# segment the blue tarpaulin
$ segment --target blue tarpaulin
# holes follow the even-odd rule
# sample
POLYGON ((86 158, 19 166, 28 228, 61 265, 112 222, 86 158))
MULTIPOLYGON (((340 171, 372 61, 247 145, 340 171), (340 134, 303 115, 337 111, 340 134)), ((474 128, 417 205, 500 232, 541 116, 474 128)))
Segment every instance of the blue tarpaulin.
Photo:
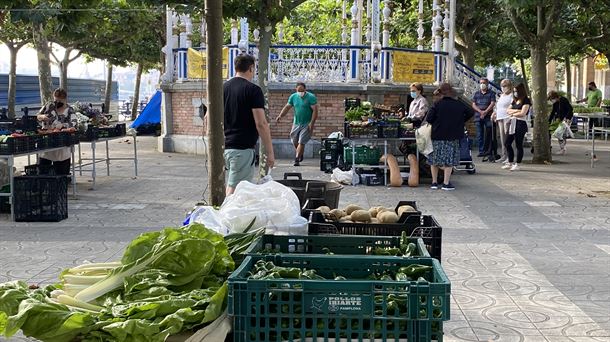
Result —
POLYGON ((136 128, 143 125, 152 124, 159 124, 161 117, 161 101, 162 95, 159 89, 152 97, 140 114, 135 121, 131 125, 132 128, 136 128))

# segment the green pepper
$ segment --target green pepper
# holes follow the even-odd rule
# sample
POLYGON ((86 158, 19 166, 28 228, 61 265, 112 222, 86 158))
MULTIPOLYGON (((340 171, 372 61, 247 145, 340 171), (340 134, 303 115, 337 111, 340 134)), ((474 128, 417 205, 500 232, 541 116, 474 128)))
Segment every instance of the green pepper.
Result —
POLYGON ((420 318, 425 318, 429 315, 427 315, 427 310, 425 309, 421 309, 419 312, 420 318))
POLYGON ((401 234, 399 245, 399 247, 403 250, 405 250, 407 248, 408 244, 408 238, 406 230, 405 232, 404 230, 401 234))
POLYGON ((336 280, 346 280, 348 279, 342 276, 337 276, 333 279, 336 280))
POLYGON ((390 255, 389 251, 386 249, 380 247, 376 247, 371 253, 373 255, 390 255))
POLYGON ((417 280, 417 282, 428 282, 427 279, 426 279, 423 277, 419 277, 417 280))
POLYGON ((383 274, 380 279, 382 281, 392 281, 394 280, 391 276, 387 274, 383 274))
POLYGON ((408 257, 415 256, 417 253, 417 248, 416 244, 413 243, 409 243, 405 249, 403 251, 403 256, 408 257))
POLYGON ((391 255, 396 256, 402 254, 402 252, 400 248, 391 248, 386 251, 391 255))
POLYGON ((430 266, 415 264, 404 267, 401 267, 399 270, 400 273, 403 273, 412 278, 416 278, 422 275, 426 272, 432 269, 432 267, 430 266))
POLYGON ((396 315, 396 314, 399 309, 398 304, 394 301, 388 301, 386 309, 387 314, 392 316, 396 315))
POLYGON ((442 310, 441 310, 437 308, 433 309, 433 317, 438 319, 442 318, 442 310))
POLYGON ((328 247, 324 247, 323 249, 322 247, 322 251, 326 254, 329 255, 333 255, 335 254, 331 251, 330 250, 328 247))
POLYGON ((298 279, 301 271, 299 268, 278 268, 276 272, 282 277, 280 278, 291 279, 298 279))

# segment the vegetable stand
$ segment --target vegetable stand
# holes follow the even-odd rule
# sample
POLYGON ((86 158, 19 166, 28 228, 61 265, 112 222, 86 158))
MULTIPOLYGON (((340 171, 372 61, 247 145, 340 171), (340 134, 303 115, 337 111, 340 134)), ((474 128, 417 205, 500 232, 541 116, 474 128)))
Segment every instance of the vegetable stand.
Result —
POLYGON ((610 118, 610 114, 606 112, 590 113, 578 113, 574 112, 574 117, 581 119, 582 119, 583 130, 585 134, 585 140, 588 140, 591 133, 592 133, 590 129, 589 128, 589 121, 592 119, 602 119, 610 118))
MULTIPOLYGON (((356 139, 350 139, 350 144, 352 153, 351 160, 352 169, 361 168, 376 168, 384 170, 384 184, 388 184, 388 172, 389 168, 388 165, 387 158, 384 158, 384 164, 382 165, 356 164, 356 146, 358 143, 363 144, 368 141, 379 142, 383 142, 383 154, 386 155, 388 154, 388 142, 395 142, 410 141, 414 143, 417 141, 414 137, 406 137, 404 138, 378 138, 356 139)), ((409 165, 401 164, 398 168, 404 168, 409 167, 409 165)), ((418 161, 419 159, 419 152, 416 148, 416 155, 418 161)))
MULTIPOLYGON (((35 154, 38 160, 38 155, 42 153, 55 151, 66 148, 65 146, 63 147, 57 147, 37 150, 12 154, 0 154, 0 159, 6 159, 7 161, 9 172, 9 179, 10 187, 9 192, 4 193, 0 193, 0 197, 8 197, 11 208, 11 212, 10 214, 11 220, 15 220, 15 213, 14 206, 15 200, 13 196, 15 192, 14 181, 14 177, 15 177, 13 168, 15 162, 15 158, 27 156, 28 160, 28 165, 30 165, 30 157, 35 154)), ((72 144, 69 148, 71 149, 72 158, 71 168, 72 166, 72 175, 71 179, 72 185, 72 193, 75 198, 76 196, 76 185, 75 168, 74 147, 72 144)))
POLYGON ((118 136, 114 137, 110 137, 95 139, 88 141, 81 141, 78 146, 78 164, 77 169, 80 176, 84 172, 91 172, 92 184, 92 189, 95 189, 97 172, 96 163, 106 163, 106 172, 107 176, 110 176, 110 162, 113 160, 133 160, 134 164, 134 175, 138 177, 138 165, 137 144, 137 140, 136 136, 133 136, 133 157, 129 158, 110 158, 110 154, 109 141, 119 139, 125 139, 127 136, 118 136), (92 158, 82 158, 81 149, 81 143, 90 143, 92 158), (105 144, 105 158, 97 158, 97 143, 105 144), (86 169, 87 165, 92 167, 90 169, 86 169), (85 163, 82 161, 88 161, 85 163))

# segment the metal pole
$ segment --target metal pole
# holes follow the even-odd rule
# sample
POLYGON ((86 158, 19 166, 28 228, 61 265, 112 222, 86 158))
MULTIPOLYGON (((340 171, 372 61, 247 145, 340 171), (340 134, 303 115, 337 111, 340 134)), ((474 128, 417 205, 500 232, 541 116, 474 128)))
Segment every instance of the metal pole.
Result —
POLYGON ((91 143, 92 153, 92 187, 93 191, 95 189, 96 181, 96 141, 94 140, 93 139, 91 143))
POLYGON ((110 171, 109 165, 110 167, 109 149, 109 141, 107 140, 105 141, 106 149, 106 160, 107 172, 107 176, 110 176, 110 171))
POLYGON ((135 175, 137 178, 138 174, 138 166, 137 147, 137 140, 136 136, 133 136, 134 148, 134 169, 135 175))

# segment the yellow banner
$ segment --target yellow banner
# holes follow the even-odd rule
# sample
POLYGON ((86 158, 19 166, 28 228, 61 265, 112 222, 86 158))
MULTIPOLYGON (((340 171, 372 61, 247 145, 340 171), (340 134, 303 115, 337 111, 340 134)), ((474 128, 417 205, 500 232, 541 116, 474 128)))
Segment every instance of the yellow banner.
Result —
POLYGON ((605 55, 600 53, 601 54, 596 55, 594 59, 594 63, 596 71, 597 70, 605 70, 609 68, 609 63, 608 59, 605 55))
MULTIPOLYGON (((207 71, 206 54, 205 50, 198 51, 189 47, 187 54, 187 77, 190 79, 207 79, 207 71)), ((229 49, 224 46, 222 53, 222 70, 223 78, 228 78, 229 49)))
POLYGON ((393 81, 397 83, 409 83, 418 82, 426 84, 434 83, 435 79, 435 66, 434 55, 430 53, 419 53, 399 51, 395 51, 392 58, 393 64, 393 81))

